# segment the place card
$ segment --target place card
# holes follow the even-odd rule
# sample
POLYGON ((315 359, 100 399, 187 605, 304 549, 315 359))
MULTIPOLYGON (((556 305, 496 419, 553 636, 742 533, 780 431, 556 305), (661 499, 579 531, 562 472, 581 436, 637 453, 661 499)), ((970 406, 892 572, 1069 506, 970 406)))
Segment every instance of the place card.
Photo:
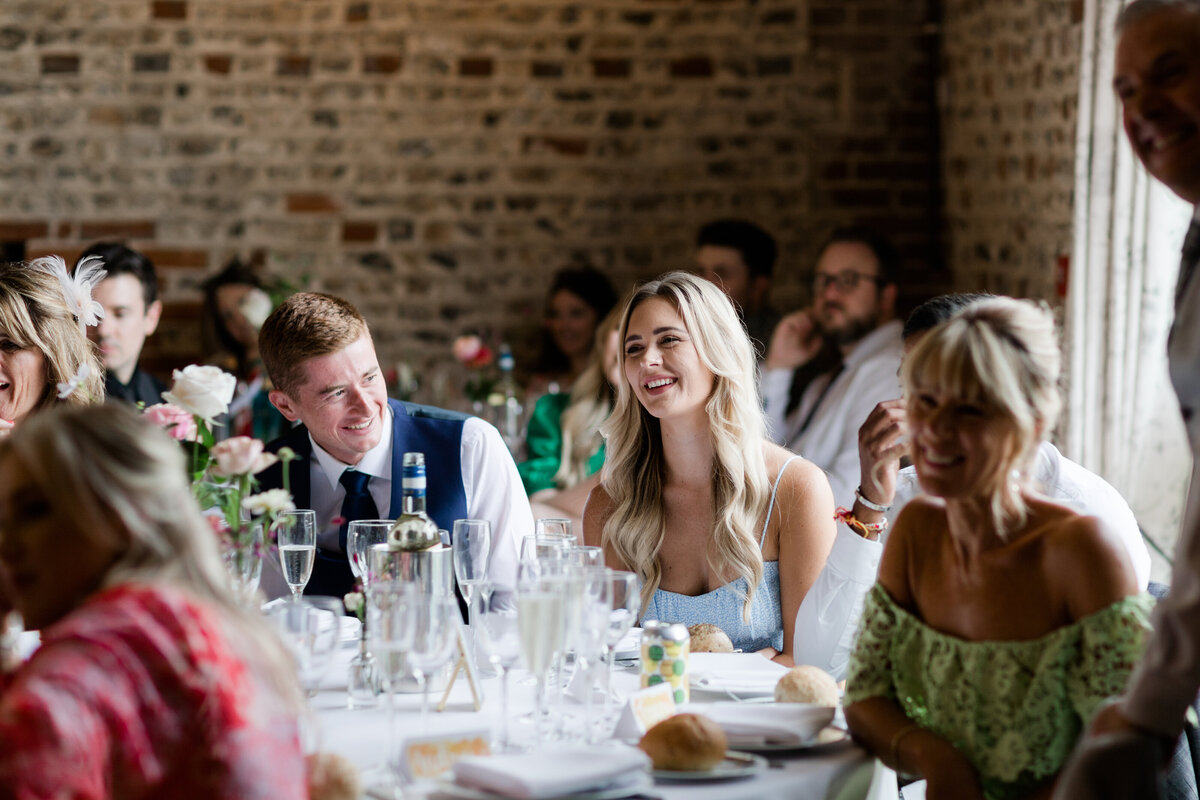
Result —
POLYGON ((410 780, 418 780, 436 778, 448 772, 459 759, 468 756, 491 756, 490 731, 484 727, 442 735, 404 739, 401 757, 403 771, 410 780))
POLYGON ((667 683, 662 683, 639 690, 630 696, 622 711, 613 734, 616 739, 639 739, 651 727, 675 714, 677 710, 672 687, 667 683))

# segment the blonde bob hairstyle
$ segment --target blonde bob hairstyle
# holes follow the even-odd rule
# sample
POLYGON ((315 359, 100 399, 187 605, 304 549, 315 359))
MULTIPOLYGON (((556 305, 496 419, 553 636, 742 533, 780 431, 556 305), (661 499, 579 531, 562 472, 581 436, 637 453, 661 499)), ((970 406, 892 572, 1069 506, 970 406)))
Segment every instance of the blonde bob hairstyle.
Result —
POLYGON ((102 402, 104 398, 103 367, 81 324, 67 305, 61 284, 55 275, 39 267, 39 259, 27 264, 17 263, 0 264, 0 336, 22 349, 35 348, 45 357, 46 377, 34 412, 58 403, 56 384, 69 382, 85 362, 89 367, 89 375, 63 403, 76 406, 102 402))
POLYGON ((1042 438, 1053 429, 1062 406, 1058 385, 1061 357, 1054 320, 1049 310, 1030 301, 998 297, 974 302, 947 321, 925 333, 901 366, 909 417, 919 413, 917 405, 922 393, 935 389, 982 408, 985 413, 998 415, 1010 423, 1010 432, 998 451, 990 454, 992 464, 982 491, 990 506, 992 520, 1002 538, 1023 525, 1028 513, 1018 482, 1011 479, 1014 469, 1023 473, 1042 438))
POLYGON ((562 436, 560 466, 553 479, 558 490, 570 488, 588 477, 588 462, 604 442, 599 428, 612 411, 616 389, 609 381, 605 358, 610 335, 616 331, 621 321, 621 307, 614 307, 597 326, 589 363, 572 387, 569 403, 561 418, 562 436))
POLYGON ((260 670, 259 674, 279 691, 290 711, 302 708, 291 658, 264 622, 238 605, 228 572, 219 553, 216 535, 201 515, 188 484, 183 450, 177 442, 124 403, 75 408, 63 405, 31 417, 0 443, 0 458, 15 457, 55 508, 59 508, 84 536, 96 538, 123 551, 100 583, 102 588, 125 583, 159 583, 181 588, 217 611, 235 651, 260 670))
MULTIPOLYGON (((656 298, 668 301, 682 318, 702 363, 714 376, 714 386, 706 404, 713 447, 712 484, 714 519, 706 556, 716 576, 747 579, 748 587, 743 604, 743 615, 747 620, 753 596, 763 576, 763 563, 757 535, 771 493, 763 455, 765 424, 757 387, 753 348, 732 304, 720 288, 687 272, 671 272, 639 287, 626 304, 620 326, 622 376, 625 362, 624 344, 632 314, 644 302, 656 298)), ((625 379, 620 380, 615 408, 602 429, 608 443, 602 483, 612 502, 612 512, 604 526, 602 540, 642 580, 642 608, 646 606, 661 582, 662 568, 658 557, 667 532, 662 499, 667 476, 659 421, 643 408, 625 379)))

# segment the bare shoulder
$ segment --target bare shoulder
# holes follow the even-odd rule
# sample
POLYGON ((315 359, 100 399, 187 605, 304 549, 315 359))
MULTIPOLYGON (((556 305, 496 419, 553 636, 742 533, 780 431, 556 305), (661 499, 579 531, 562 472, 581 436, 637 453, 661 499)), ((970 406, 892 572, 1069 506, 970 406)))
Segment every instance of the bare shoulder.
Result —
POLYGON ((586 544, 590 546, 600 546, 604 526, 612 512, 613 502, 602 484, 598 484, 590 492, 584 508, 583 518, 584 538, 586 544))
POLYGON ((773 443, 764 442, 764 458, 769 479, 773 484, 778 477, 779 494, 796 498, 821 494, 822 490, 829 495, 832 503, 832 491, 824 471, 809 460, 773 443))
POLYGON ((918 496, 906 504, 889 529, 879 566, 878 580, 896 603, 910 610, 916 609, 913 593, 913 576, 921 571, 922 565, 926 560, 936 557, 936 549, 933 545, 935 539, 947 532, 948 526, 944 507, 939 500, 923 496, 918 496))
POLYGON ((1043 572, 1056 588, 1060 590, 1072 617, 1077 619, 1104 608, 1125 596, 1136 593, 1137 586, 1132 564, 1118 534, 1100 518, 1080 515, 1055 503, 1036 500, 1030 503, 1030 512, 1040 530, 1043 572))

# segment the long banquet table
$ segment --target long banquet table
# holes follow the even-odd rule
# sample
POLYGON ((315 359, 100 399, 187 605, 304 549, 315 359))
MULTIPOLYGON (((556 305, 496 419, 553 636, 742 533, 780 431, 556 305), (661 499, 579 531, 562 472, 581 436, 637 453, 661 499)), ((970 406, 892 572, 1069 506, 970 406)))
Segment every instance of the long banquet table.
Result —
MULTIPOLYGON (((860 748, 849 742, 821 748, 816 752, 793 751, 768 753, 769 768, 751 777, 710 783, 657 783, 639 796, 667 800, 764 800, 768 798, 794 798, 798 800, 854 800, 895 795, 885 789, 889 774, 860 748)), ((341 754, 355 764, 364 775, 376 774, 385 760, 388 740, 386 706, 382 699, 377 709, 348 710, 345 688, 346 668, 354 649, 343 645, 320 691, 309 701, 316 718, 316 732, 320 749, 341 754)), ((483 711, 473 712, 468 684, 461 676, 451 691, 446 711, 438 713, 433 710, 442 692, 432 692, 427 727, 422 731, 419 694, 397 694, 397 729, 399 736, 450 733, 487 727, 500 730, 500 682, 496 677, 482 679, 483 711)), ((533 708, 533 691, 524 679, 529 675, 518 667, 510 676, 510 728, 514 740, 525 745, 533 740, 533 725, 515 719, 533 708)), ((618 667, 613 679, 614 692, 625 695, 637 688, 636 672, 618 667)), ((437 798, 438 793, 434 784, 415 785, 405 796, 437 798)), ((582 715, 582 705, 568 704, 570 714, 582 715)))

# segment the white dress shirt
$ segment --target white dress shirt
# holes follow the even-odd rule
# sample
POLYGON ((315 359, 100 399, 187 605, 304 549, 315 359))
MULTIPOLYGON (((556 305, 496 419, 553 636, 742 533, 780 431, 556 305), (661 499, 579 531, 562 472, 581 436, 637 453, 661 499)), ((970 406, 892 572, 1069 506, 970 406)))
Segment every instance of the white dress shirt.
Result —
MULTIPOLYGON (((813 588, 804 599, 797 614, 796 631, 804 631, 803 639, 798 632, 794 637, 794 663, 822 666, 839 680, 844 678, 866 593, 875 582, 884 542, 865 539, 839 523, 833 549, 813 588)), ((1033 485, 1041 494, 1081 514, 1098 517, 1117 533, 1132 561, 1139 589, 1145 590, 1150 576, 1150 557, 1133 512, 1115 488, 1098 476, 1066 458, 1050 442, 1041 442, 1029 470, 1033 485)), ((921 492, 914 466, 899 472, 895 496, 888 513, 889 519, 897 519, 903 507, 921 492)))
MULTIPOLYGON (((471 417, 464 422, 460 446, 460 463, 468 518, 490 520, 492 533, 491 554, 487 572, 500 605, 507 605, 515 589, 520 544, 524 536, 534 532, 532 512, 514 461, 496 428, 482 419, 471 417)), ((338 482, 345 469, 351 466, 341 462, 312 441, 313 448, 310 463, 310 503, 318 519, 318 548, 339 553, 339 526, 329 524, 340 512, 346 489, 338 482)), ((402 509, 390 509, 392 480, 391 470, 394 429, 391 408, 379 443, 364 455, 354 469, 371 475, 369 490, 382 518, 396 518, 402 509)), ((279 564, 273 559, 268 559, 262 582, 264 592, 270 597, 284 596, 288 591, 279 564)))
POLYGON ((828 476, 836 505, 850 507, 854 501, 854 490, 859 481, 858 430, 878 402, 900 396, 899 371, 902 353, 901 321, 893 320, 877 328, 861 340, 844 359, 842 370, 831 383, 828 376, 819 376, 806 388, 798 405, 790 414, 785 412, 793 375, 790 369, 764 370, 762 381, 762 394, 771 438, 821 467, 828 476), (801 433, 800 427, 819 400, 819 405, 806 429, 801 433))

